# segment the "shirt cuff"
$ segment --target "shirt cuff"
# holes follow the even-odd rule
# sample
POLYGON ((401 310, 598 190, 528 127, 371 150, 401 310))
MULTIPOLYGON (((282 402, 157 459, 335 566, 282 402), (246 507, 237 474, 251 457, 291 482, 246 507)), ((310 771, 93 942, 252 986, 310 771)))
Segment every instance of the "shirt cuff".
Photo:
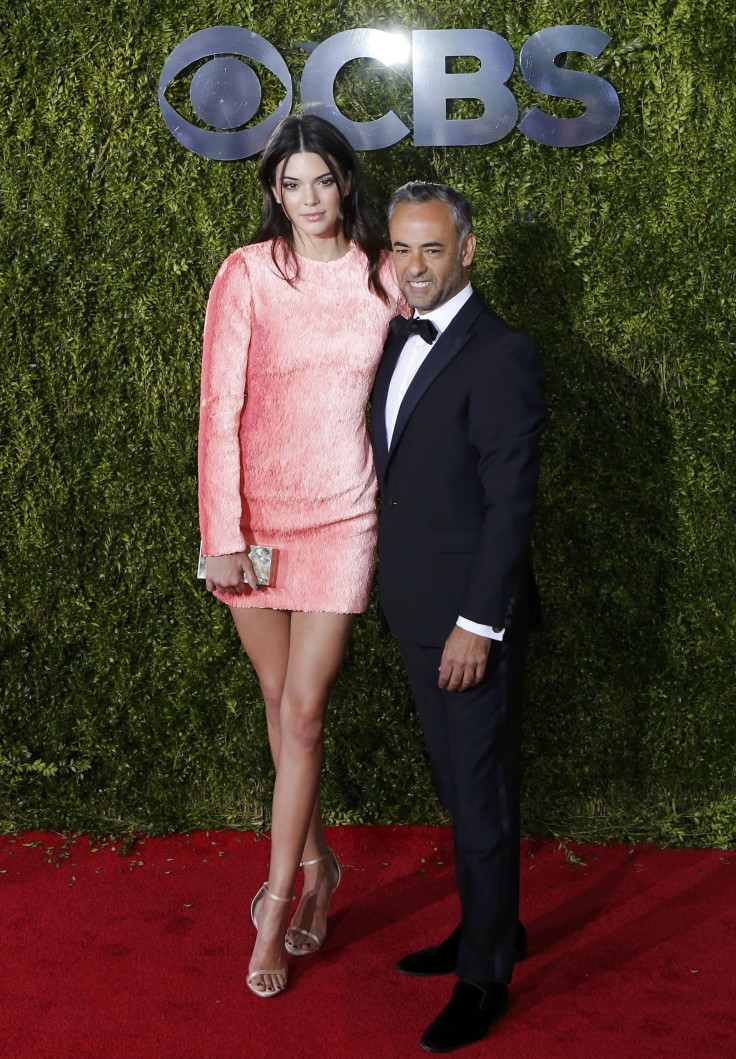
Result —
POLYGON ((503 640, 504 636, 505 630, 495 631, 493 627, 477 623, 459 616, 455 624, 466 631, 495 640, 503 640))

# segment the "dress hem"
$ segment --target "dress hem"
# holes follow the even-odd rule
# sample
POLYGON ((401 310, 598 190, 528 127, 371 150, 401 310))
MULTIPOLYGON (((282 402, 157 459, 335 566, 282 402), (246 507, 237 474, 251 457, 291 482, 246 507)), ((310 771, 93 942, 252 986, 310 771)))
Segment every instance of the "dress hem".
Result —
POLYGON ((237 609, 267 610, 282 611, 292 613, 300 613, 351 614, 357 615, 363 613, 367 610, 367 606, 359 610, 297 607, 275 606, 256 606, 240 603, 230 603, 213 593, 214 597, 227 606, 237 609))

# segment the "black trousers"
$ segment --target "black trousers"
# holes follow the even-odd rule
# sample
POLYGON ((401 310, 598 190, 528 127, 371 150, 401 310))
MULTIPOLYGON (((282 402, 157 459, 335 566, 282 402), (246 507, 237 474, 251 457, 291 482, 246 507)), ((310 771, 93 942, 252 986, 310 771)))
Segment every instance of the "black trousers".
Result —
POLYGON ((503 641, 492 643, 486 677, 480 685, 460 693, 439 689, 437 682, 442 649, 400 642, 400 647, 428 749, 439 796, 452 818, 457 884, 461 905, 462 934, 456 973, 465 981, 506 983, 511 982, 518 916, 520 839, 519 830, 519 781, 520 711, 527 632, 517 626, 506 631, 503 641))

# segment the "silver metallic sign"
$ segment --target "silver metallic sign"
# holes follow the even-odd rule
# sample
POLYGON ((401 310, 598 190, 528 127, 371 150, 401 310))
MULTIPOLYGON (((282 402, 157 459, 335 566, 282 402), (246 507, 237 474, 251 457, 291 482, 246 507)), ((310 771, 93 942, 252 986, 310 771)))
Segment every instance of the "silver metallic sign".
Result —
POLYGON ((159 78, 158 101, 166 124, 175 137, 193 152, 211 159, 232 160, 248 157, 262 150, 271 134, 281 120, 291 112, 293 97, 292 79, 282 56, 267 40, 248 30, 229 25, 196 31, 177 46, 167 59, 159 78), (286 91, 285 97, 275 112, 254 128, 230 132, 213 131, 200 128, 176 112, 165 97, 166 89, 176 76, 193 63, 209 56, 218 56, 199 68, 192 79, 190 98, 195 113, 206 123, 225 130, 234 129, 250 120, 258 110, 261 97, 260 82, 253 68, 235 58, 226 58, 235 54, 259 61, 278 77, 286 91))
POLYGON ((401 49, 395 34, 373 29, 360 29, 338 33, 321 44, 312 52, 303 71, 301 81, 301 99, 304 107, 332 122, 349 140, 355 149, 370 150, 391 146, 409 134, 410 130, 392 110, 380 118, 369 122, 357 122, 349 120, 339 111, 334 98, 334 82, 339 71, 350 61, 357 58, 372 58, 386 65, 397 65, 408 58, 408 47, 401 49))
MULTIPOLYGON (((503 37, 485 29, 418 30, 410 34, 372 29, 356 29, 336 34, 312 49, 301 78, 301 106, 332 121, 359 151, 388 147, 410 134, 410 130, 393 110, 366 123, 350 120, 338 109, 334 94, 335 79, 346 63, 367 57, 388 66, 413 70, 414 142, 419 146, 473 146, 494 143, 510 133, 519 118, 516 100, 506 83, 514 70, 514 51, 503 37), (484 104, 482 117, 448 119, 448 101, 474 99, 484 104), (478 59, 481 68, 472 73, 447 73, 447 60, 455 56, 478 59)), ((167 59, 159 80, 159 102, 164 119, 174 136, 190 150, 205 157, 227 160, 245 158, 260 151, 281 119, 292 110, 293 82, 282 56, 267 40, 248 30, 224 25, 196 32, 178 45, 167 59), (243 128, 257 113, 262 97, 257 73, 237 56, 260 62, 277 76, 285 88, 285 98, 271 115, 252 128, 243 128), (195 114, 212 128, 202 129, 178 114, 166 99, 166 89, 188 66, 209 57, 193 76, 189 95, 195 114)), ((549 96, 579 100, 586 105, 585 113, 576 118, 555 118, 536 106, 518 124, 519 131, 536 142, 555 147, 581 146, 602 138, 616 126, 620 112, 619 98, 610 83, 596 75, 557 67, 555 60, 561 54, 575 52, 597 58, 612 38, 592 27, 567 25, 540 30, 527 40, 520 53, 521 74, 533 89, 549 96)))
POLYGON ((521 49, 520 64, 523 77, 532 88, 549 96, 579 100, 586 104, 586 113, 576 118, 562 119, 551 117, 536 106, 527 114, 519 125, 520 131, 535 141, 549 146, 566 147, 586 145, 603 137, 616 126, 620 113, 620 105, 618 95, 609 83, 596 75, 560 68, 555 63, 556 56, 571 51, 581 53, 597 58, 612 39, 604 32, 591 27, 577 26, 560 26, 541 30, 528 39, 521 49))
POLYGON ((414 52, 414 140, 417 145, 437 145, 458 146, 486 144, 502 139, 515 127, 518 114, 517 102, 505 83, 514 70, 514 53, 509 43, 495 32, 474 30, 417 31, 413 34, 414 52), (447 119, 446 114, 448 100, 477 99, 484 104, 484 116, 474 119, 447 119), (472 56, 482 64, 477 72, 465 74, 446 72, 447 59, 454 56, 472 56))

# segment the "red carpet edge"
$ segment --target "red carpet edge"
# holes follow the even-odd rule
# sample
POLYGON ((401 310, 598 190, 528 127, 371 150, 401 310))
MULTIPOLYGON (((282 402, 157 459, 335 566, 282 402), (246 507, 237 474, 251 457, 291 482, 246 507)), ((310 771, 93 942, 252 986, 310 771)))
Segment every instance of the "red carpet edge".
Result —
MULTIPOLYGON (((132 1055, 146 1059, 340 1059, 421 1056, 420 1033, 449 998, 453 978, 418 980, 394 972, 398 956, 447 935, 457 922, 449 828, 352 826, 329 829, 328 837, 343 865, 343 883, 333 899, 330 936, 318 956, 291 961, 288 992, 266 1003, 246 991, 245 976, 253 938, 248 904, 267 873, 269 838, 224 831, 139 839, 127 853, 116 843, 36 832, 0 837, 0 886, 2 979, 0 1055, 9 1059, 121 1059, 132 1055)), ((529 932, 530 958, 515 971, 510 1012, 486 1041, 462 1051, 464 1059, 492 1055, 501 1059, 736 1056, 736 854, 710 850, 662 850, 652 846, 569 844, 568 857, 555 839, 525 839, 522 848, 522 917, 529 932)))

